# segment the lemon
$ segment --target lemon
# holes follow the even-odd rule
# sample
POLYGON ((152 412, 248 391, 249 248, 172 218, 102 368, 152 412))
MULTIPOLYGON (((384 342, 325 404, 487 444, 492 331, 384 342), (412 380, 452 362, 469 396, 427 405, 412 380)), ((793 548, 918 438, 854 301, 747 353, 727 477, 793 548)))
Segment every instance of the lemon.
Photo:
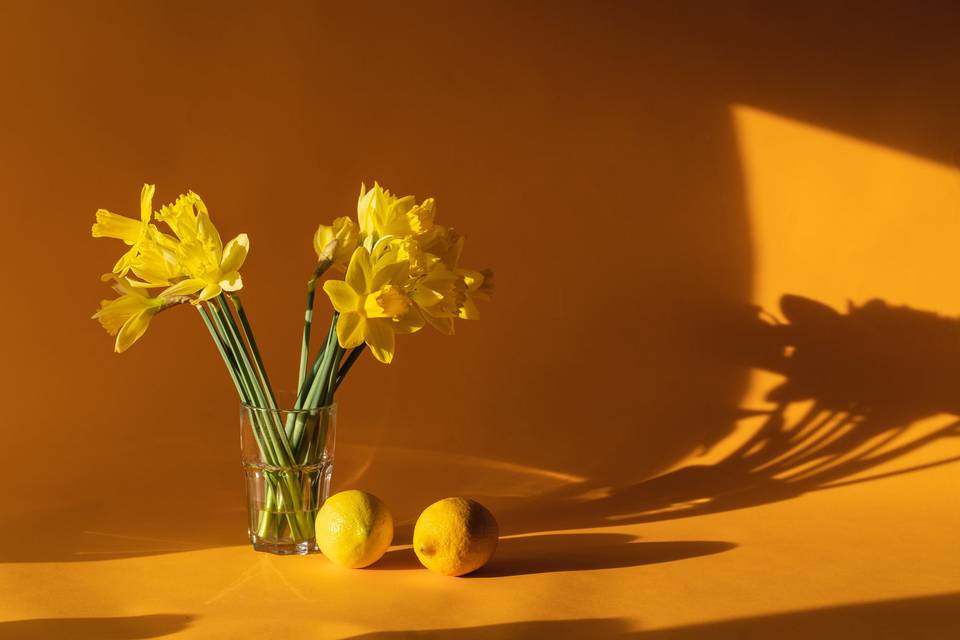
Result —
POLYGON ((497 545, 499 532, 498 525, 493 515, 477 501, 459 497, 442 499, 428 507, 420 515, 415 525, 413 537, 413 548, 421 563, 430 570, 447 576, 459 576, 479 569, 491 558, 497 545))
POLYGON ((316 521, 316 540, 321 551, 334 564, 351 568, 359 568, 368 566, 379 560, 393 541, 393 519, 388 509, 377 497, 359 490, 346 490, 329 497, 319 511, 316 521))

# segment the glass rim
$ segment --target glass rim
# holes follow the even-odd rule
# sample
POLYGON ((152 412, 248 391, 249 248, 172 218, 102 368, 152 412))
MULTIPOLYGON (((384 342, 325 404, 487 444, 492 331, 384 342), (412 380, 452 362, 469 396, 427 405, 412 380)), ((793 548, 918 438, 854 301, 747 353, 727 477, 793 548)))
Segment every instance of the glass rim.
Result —
POLYGON ((277 409, 257 407, 242 401, 240 403, 241 408, 252 412, 267 413, 302 414, 319 414, 324 412, 331 413, 335 410, 337 406, 336 400, 330 404, 308 409, 300 408, 302 409, 277 407, 277 409))

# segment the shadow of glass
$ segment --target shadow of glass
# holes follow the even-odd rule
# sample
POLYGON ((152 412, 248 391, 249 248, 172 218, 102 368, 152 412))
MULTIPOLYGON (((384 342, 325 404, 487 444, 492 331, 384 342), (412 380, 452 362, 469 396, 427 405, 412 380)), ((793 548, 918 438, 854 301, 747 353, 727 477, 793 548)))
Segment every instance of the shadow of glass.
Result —
POLYGON ((0 640, 48 640, 62 638, 68 638, 72 640, 135 640, 161 637, 182 631, 190 625, 195 617, 188 615, 158 614, 126 617, 54 618, 20 620, 0 622, 0 640))
POLYGON ((870 474, 873 470, 941 439, 960 437, 960 420, 948 419, 932 428, 919 424, 929 418, 960 414, 960 399, 955 390, 955 381, 960 378, 960 320, 874 300, 841 313, 818 302, 790 294, 780 300, 785 323, 751 308, 718 325, 727 357, 783 376, 783 381, 767 394, 775 408, 751 413, 764 419, 753 435, 713 465, 692 464, 636 484, 606 486, 593 482, 566 485, 558 490, 507 508, 503 520, 508 533, 654 521, 743 508, 794 498, 805 493, 954 462, 959 458, 951 455, 925 464, 870 474))
MULTIPOLYGON (((488 565, 471 574, 470 578, 485 578, 572 571, 584 571, 630 567, 667 562, 724 552, 737 547, 733 543, 721 541, 693 541, 637 542, 636 536, 608 533, 577 533, 573 534, 548 534, 501 538, 494 556, 488 565)), ((373 568, 379 569, 417 569, 422 568, 411 547, 389 551, 373 568)))

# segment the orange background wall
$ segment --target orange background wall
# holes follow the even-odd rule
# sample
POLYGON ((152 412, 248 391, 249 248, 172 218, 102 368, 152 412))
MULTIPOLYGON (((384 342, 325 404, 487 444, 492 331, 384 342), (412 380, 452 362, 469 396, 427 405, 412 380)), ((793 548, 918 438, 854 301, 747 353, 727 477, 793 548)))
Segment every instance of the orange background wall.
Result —
MULTIPOLYGON (((191 188, 202 194, 225 238, 246 231, 252 238, 243 294, 276 386, 289 388, 295 378, 304 282, 312 267, 311 235, 317 224, 353 211, 359 182, 377 180, 397 192, 437 197, 440 219, 468 236, 465 264, 496 269, 497 294, 478 324, 462 324, 454 339, 428 333, 400 339, 396 363, 387 368, 365 357, 342 390, 337 483, 381 493, 406 523, 430 500, 461 492, 504 504, 580 482, 596 489, 624 486, 656 474, 732 436, 764 384, 744 361, 746 345, 722 337, 723 322, 752 303, 775 309, 781 293, 804 294, 832 305, 879 296, 933 311, 959 312, 954 239, 960 237, 957 158, 960 61, 953 6, 917 12, 892 4, 751 7, 749 3, 362 3, 358 4, 137 2, 88 3, 67 11, 58 3, 6 2, 0 5, 0 226, 5 308, 0 318, 5 364, 0 370, 8 515, 36 524, 36 536, 0 553, 26 554, 50 544, 53 534, 42 522, 57 507, 56 544, 69 557, 85 531, 119 521, 143 536, 176 516, 186 534, 214 545, 243 542, 235 393, 198 318, 186 308, 161 315, 141 342, 120 357, 91 314, 107 290, 97 279, 114 261, 120 245, 88 237, 97 207, 133 214, 142 182, 157 183, 159 204, 191 188)), ((536 530, 538 523, 504 517, 506 532, 536 530)))

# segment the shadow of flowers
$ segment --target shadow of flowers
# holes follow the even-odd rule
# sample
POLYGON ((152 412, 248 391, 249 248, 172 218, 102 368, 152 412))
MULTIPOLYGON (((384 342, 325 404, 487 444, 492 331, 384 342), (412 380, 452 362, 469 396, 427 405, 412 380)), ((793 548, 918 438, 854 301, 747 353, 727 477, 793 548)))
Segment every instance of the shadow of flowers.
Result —
POLYGON ((741 411, 740 416, 763 420, 750 437, 714 464, 691 464, 638 483, 611 487, 589 482, 569 486, 528 502, 506 506, 504 521, 515 525, 508 532, 646 522, 749 507, 789 499, 808 492, 905 473, 958 460, 960 456, 946 456, 932 462, 870 474, 872 470, 941 439, 960 436, 960 420, 947 417, 960 414, 960 401, 955 382, 960 379, 960 320, 873 299, 860 306, 851 304, 844 314, 809 298, 786 294, 779 303, 785 322, 758 308, 741 309, 716 324, 718 348, 725 357, 784 377, 766 396, 774 407, 760 411, 741 411))

